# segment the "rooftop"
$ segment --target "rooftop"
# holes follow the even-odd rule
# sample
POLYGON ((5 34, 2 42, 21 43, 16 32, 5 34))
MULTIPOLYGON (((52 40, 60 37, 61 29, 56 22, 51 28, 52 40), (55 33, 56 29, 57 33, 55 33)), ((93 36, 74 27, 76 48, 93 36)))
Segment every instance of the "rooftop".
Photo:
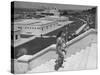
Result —
POLYGON ((62 18, 62 20, 67 18, 63 16, 47 16, 39 19, 31 18, 33 19, 24 19, 16 21, 14 21, 14 25, 38 25, 39 26, 44 24, 51 23, 57 20, 61 20, 62 18))
POLYGON ((46 24, 54 21, 45 20, 39 19, 25 19, 23 20, 14 22, 14 25, 32 25, 30 24, 39 25, 46 24))

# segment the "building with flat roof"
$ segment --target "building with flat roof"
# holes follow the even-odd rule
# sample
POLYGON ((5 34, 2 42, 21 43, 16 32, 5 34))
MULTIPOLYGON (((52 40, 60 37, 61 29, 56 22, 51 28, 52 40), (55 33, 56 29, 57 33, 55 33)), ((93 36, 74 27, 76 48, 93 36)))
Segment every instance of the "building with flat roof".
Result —
POLYGON ((21 30, 21 34, 32 35, 38 35, 45 34, 51 31, 52 30, 54 30, 59 24, 59 22, 68 21, 68 17, 64 17, 62 16, 63 17, 55 16, 48 16, 43 18, 37 19, 26 19, 19 21, 14 22, 14 27, 18 29, 19 30, 21 30))

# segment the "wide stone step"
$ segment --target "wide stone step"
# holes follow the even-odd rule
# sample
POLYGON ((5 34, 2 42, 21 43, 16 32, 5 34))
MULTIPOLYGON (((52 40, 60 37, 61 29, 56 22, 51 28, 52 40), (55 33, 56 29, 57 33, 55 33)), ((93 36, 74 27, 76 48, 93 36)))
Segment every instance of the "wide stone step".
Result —
MULTIPOLYGON (((86 49, 80 50, 82 51, 75 54, 77 55, 73 55, 70 57, 65 59, 66 61, 66 63, 65 61, 63 65, 64 67, 65 68, 60 68, 59 71, 63 71, 68 70, 66 71, 71 70, 76 70, 85 69, 93 67, 95 68, 96 66, 96 59, 95 61, 96 56, 96 52, 93 50, 96 50, 97 46, 96 48, 97 45, 96 44, 92 44, 91 46, 84 48, 86 49)), ((48 61, 41 65, 35 68, 28 72, 28 73, 39 72, 47 72, 56 71, 54 70, 55 60, 57 59, 50 59, 52 60, 48 61)))

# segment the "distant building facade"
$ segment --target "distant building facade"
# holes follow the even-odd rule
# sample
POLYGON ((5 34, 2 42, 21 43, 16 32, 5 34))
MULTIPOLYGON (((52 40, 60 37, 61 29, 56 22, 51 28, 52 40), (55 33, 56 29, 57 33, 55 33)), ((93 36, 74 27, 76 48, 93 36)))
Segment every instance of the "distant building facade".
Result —
POLYGON ((51 9, 47 9, 41 12, 42 15, 52 15, 59 16, 60 14, 59 10, 57 8, 53 8, 51 9))
POLYGON ((38 35, 45 34, 55 29, 59 24, 62 25, 63 23, 63 22, 67 22, 69 20, 68 17, 64 17, 54 16, 49 16, 51 17, 47 17, 38 19, 26 19, 21 21, 15 22, 14 23, 14 27, 18 29, 19 30, 21 30, 21 34, 34 35, 38 35), (62 24, 61 23, 62 21, 62 24))

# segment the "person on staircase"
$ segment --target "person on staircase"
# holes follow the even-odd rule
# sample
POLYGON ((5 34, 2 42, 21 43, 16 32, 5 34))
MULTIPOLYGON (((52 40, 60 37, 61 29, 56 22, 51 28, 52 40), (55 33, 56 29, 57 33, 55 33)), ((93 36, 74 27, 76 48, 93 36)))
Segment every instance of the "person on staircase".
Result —
POLYGON ((66 53, 65 46, 66 46, 66 42, 65 35, 66 35, 64 31, 60 31, 57 36, 56 47, 57 53, 58 55, 58 59, 57 57, 56 63, 55 70, 57 70, 61 67, 64 67, 62 66, 64 61, 64 57, 66 53))

